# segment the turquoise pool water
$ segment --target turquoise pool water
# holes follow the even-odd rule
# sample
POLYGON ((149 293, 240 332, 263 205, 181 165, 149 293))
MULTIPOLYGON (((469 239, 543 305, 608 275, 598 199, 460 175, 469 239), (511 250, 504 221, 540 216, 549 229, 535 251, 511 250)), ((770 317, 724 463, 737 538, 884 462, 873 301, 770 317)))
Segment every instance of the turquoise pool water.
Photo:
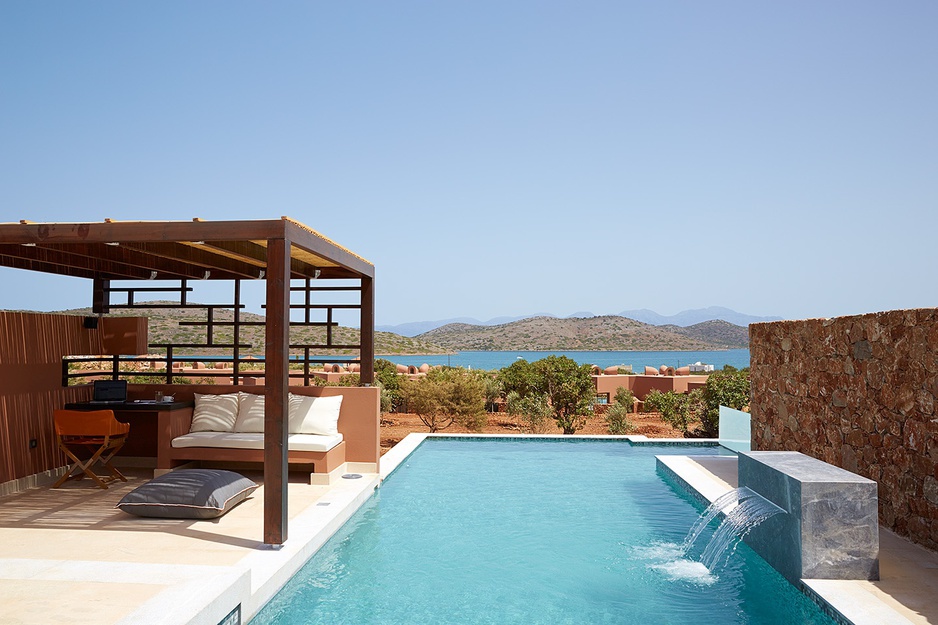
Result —
POLYGON ((424 623, 575 624, 619 623, 719 625, 734 624, 832 624, 827 616, 743 544, 713 573, 680 552, 680 545, 702 508, 656 472, 655 454, 726 454, 720 447, 628 444, 614 441, 569 441, 428 439, 384 483, 377 493, 310 561, 250 624, 424 623))

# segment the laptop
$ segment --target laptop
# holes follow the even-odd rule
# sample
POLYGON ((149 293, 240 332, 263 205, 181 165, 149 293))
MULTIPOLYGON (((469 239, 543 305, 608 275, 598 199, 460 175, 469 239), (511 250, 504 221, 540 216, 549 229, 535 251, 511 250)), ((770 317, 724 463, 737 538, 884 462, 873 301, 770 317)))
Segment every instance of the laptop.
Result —
POLYGON ((95 404, 110 404, 125 403, 127 398, 127 380, 95 380, 93 383, 93 397, 90 403, 95 404))

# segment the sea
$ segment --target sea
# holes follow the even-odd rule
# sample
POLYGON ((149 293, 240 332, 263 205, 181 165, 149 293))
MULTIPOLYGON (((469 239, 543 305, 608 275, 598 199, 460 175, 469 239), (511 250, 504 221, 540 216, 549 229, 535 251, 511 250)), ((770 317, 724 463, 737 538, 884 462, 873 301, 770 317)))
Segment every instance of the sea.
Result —
POLYGON ((750 353, 747 348, 715 351, 464 351, 451 354, 406 356, 396 355, 382 355, 376 356, 401 365, 442 365, 475 369, 494 370, 503 368, 522 358, 531 362, 553 355, 566 356, 581 364, 597 365, 602 368, 612 366, 631 365, 633 372, 642 373, 646 365, 659 369, 662 365, 676 367, 698 363, 713 365, 718 371, 728 364, 740 370, 750 365, 750 353))

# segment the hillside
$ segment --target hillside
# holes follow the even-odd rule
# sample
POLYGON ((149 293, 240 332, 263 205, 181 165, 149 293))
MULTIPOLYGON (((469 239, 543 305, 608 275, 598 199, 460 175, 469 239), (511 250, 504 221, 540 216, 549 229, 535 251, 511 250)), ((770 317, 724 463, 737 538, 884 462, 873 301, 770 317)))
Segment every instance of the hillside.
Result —
POLYGON ((729 347, 747 347, 749 342, 748 333, 748 327, 739 326, 722 320, 711 320, 685 327, 673 325, 656 326, 661 329, 665 329, 691 338, 729 347))
POLYGON ((451 324, 423 333, 416 338, 454 350, 702 350, 744 347, 748 344, 748 330, 725 322, 705 322, 688 328, 660 327, 617 316, 602 316, 586 318, 573 318, 535 317, 496 326, 479 326, 461 323, 451 324))
MULTIPOLYGON (((156 308, 142 308, 115 310, 110 316, 145 316, 149 318, 149 343, 205 343, 207 329, 203 326, 181 326, 179 321, 205 321, 206 311, 202 309, 156 308)), ((447 349, 422 339, 402 336, 387 332, 375 332, 375 354, 423 354, 446 353, 447 349)), ((241 342, 252 344, 251 348, 243 348, 242 352, 250 354, 263 354, 265 341, 263 326, 241 327, 241 342)), ((314 343, 321 344, 325 342, 325 328, 313 328, 293 327, 291 331, 291 343, 314 343)), ((359 339, 359 329, 339 326, 332 330, 334 344, 356 344, 359 339)), ((193 348, 189 349, 176 348, 175 353, 179 355, 230 355, 230 349, 193 348)), ((233 343, 232 327, 224 327, 214 327, 214 343, 233 343)), ((214 321, 233 321, 233 311, 229 309, 215 309, 214 321)), ((264 316, 242 311, 240 320, 250 322, 263 322, 264 316)), ((354 354, 357 350, 339 349, 329 351, 317 350, 323 354, 354 354)), ((61 311, 66 314, 92 315, 90 308, 61 311)), ((163 349, 151 348, 152 353, 163 353, 163 349)))

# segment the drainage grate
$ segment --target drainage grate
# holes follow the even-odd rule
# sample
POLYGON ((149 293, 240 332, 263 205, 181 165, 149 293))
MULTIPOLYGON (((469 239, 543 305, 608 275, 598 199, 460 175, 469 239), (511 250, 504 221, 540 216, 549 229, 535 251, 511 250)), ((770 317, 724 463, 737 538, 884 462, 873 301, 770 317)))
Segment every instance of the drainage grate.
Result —
POLYGON ((343 480, 344 479, 358 479, 362 477, 362 475, 361 474, 353 473, 349 473, 342 475, 343 480))

